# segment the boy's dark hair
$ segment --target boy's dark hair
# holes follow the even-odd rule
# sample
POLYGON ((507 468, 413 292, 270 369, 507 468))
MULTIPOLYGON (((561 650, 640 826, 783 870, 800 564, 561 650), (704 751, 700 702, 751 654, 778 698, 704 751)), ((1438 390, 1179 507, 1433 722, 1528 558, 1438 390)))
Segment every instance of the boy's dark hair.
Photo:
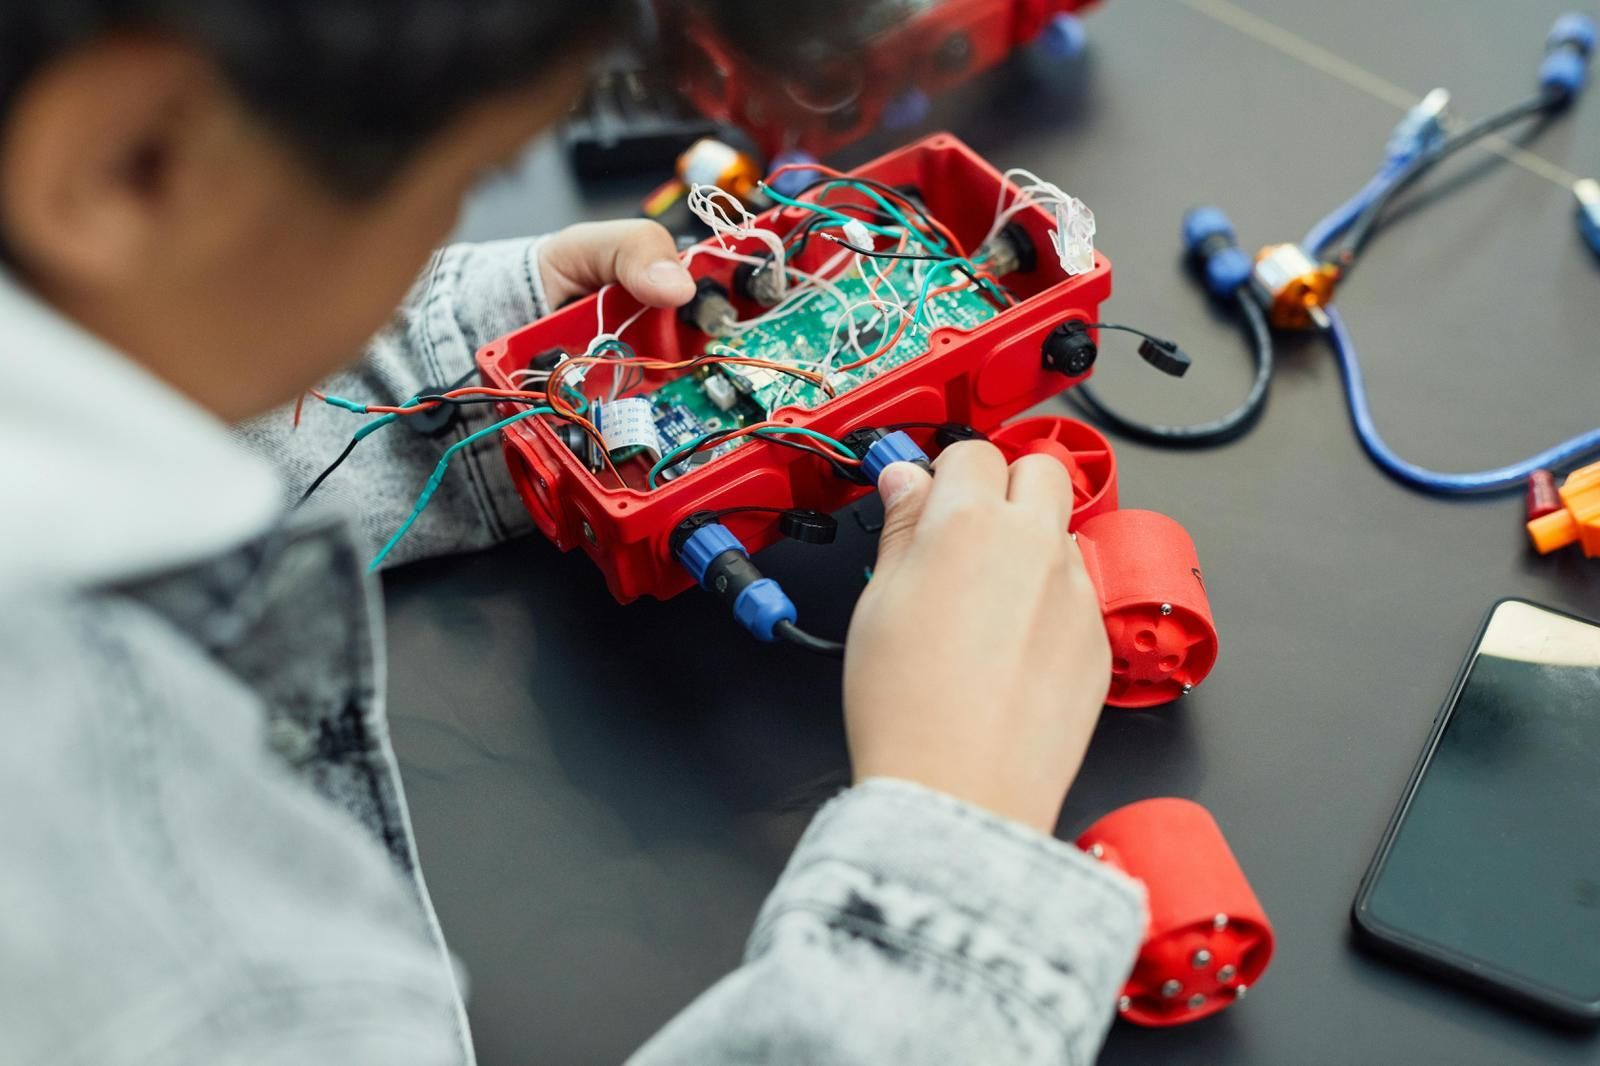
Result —
MULTIPOLYGON (((578 51, 621 38, 639 23, 640 0, 0 0, 0 120, 29 78, 50 60, 93 38, 113 31, 158 32, 192 40, 210 54, 249 107, 296 145, 335 188, 351 196, 377 191, 429 137, 474 103, 493 94, 531 84, 578 51)), ((711 20, 734 46, 783 70, 785 40, 822 39, 842 48, 863 0, 812 0, 775 6, 723 0, 675 0, 659 17, 670 21, 692 8, 711 20)))

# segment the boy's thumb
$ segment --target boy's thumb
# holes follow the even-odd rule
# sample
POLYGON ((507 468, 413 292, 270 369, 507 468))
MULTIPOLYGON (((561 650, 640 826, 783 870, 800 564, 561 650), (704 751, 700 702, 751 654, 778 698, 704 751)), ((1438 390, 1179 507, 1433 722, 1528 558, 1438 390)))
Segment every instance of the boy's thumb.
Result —
POLYGON ((876 570, 881 571, 891 566, 909 549, 932 483, 930 474, 908 461, 889 464, 880 474, 878 488, 886 513, 879 544, 876 570))

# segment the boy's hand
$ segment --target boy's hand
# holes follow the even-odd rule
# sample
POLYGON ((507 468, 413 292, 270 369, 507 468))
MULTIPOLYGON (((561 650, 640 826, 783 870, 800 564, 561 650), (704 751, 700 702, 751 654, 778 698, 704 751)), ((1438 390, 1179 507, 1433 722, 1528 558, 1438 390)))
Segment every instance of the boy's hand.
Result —
POLYGON ((647 220, 620 220, 576 224, 549 236, 540 247, 540 264, 546 295, 552 309, 560 306, 571 298, 587 294, 616 281, 641 302, 652 307, 676 307, 685 304, 695 295, 695 282, 679 260, 676 245, 670 233, 658 223, 647 220))
POLYGON ((903 462, 889 466, 879 482, 887 511, 878 564, 852 620, 845 666, 845 703, 848 735, 856 780, 887 776, 918 782, 1051 833, 1082 759, 1110 685, 1110 652, 1094 589, 1067 528, 1073 499, 1067 473, 1046 456, 1026 456, 1008 469, 1001 452, 985 442, 966 442, 947 449, 937 462, 937 479, 903 462))

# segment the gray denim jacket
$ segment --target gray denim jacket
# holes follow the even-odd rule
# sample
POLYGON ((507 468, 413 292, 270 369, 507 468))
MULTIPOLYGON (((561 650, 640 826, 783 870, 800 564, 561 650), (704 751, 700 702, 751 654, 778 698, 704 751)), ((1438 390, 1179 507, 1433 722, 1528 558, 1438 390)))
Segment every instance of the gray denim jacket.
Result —
MULTIPOLYGON (((0 353, 9 385, 0 398, 0 1064, 115 1065, 185 1063, 471 1063, 467 1018, 418 865, 385 717, 381 601, 364 564, 406 514, 443 448, 490 417, 481 409, 444 441, 392 427, 368 438, 305 510, 285 509, 361 423, 342 411, 309 407, 297 432, 285 412, 230 434, 144 373, 0 277, 0 353), (75 412, 55 396, 117 397, 114 412, 75 412)), ((1068 846, 911 783, 877 779, 843 792, 817 815, 761 913, 742 963, 635 1055, 639 1064, 1089 1063, 1100 1045, 1145 923, 1141 888, 1068 846)), ((461 376, 479 344, 544 312, 533 244, 505 242, 445 250, 361 364, 327 386, 346 397, 394 402, 461 376)), ((432 505, 390 561, 478 548, 529 528, 495 449, 462 453, 432 505)))

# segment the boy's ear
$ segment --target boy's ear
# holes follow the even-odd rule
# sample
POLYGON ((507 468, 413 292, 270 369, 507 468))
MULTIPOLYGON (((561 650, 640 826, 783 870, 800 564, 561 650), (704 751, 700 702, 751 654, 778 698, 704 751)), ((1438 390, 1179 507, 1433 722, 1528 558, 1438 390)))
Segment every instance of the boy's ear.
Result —
POLYGON ((228 95, 211 66, 198 52, 170 39, 129 35, 93 41, 48 64, 31 79, 16 100, 0 137, 0 233, 22 270, 43 280, 89 291, 118 285, 146 267, 162 250, 194 191, 190 164, 216 150, 215 121, 228 95))

